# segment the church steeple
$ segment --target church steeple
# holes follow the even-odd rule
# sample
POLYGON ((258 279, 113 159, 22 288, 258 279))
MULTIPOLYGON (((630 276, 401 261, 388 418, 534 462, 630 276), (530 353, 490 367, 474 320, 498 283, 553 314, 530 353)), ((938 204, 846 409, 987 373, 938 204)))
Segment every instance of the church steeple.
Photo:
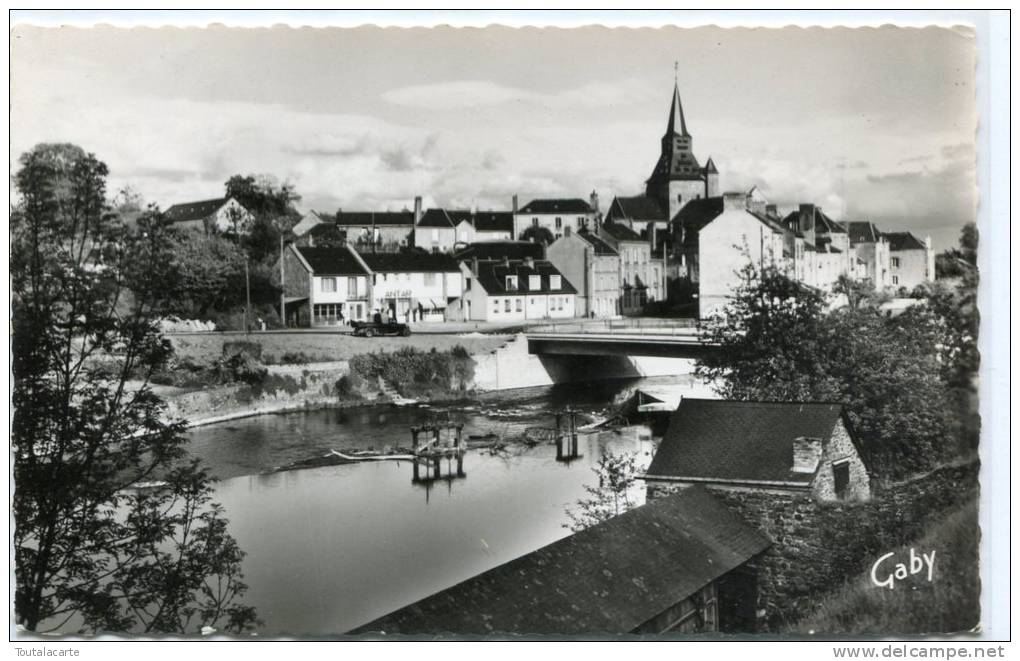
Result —
POLYGON ((678 85, 675 81, 674 92, 670 112, 666 133, 666 136, 671 136, 677 133, 685 137, 690 137, 685 122, 682 105, 679 93, 678 85))

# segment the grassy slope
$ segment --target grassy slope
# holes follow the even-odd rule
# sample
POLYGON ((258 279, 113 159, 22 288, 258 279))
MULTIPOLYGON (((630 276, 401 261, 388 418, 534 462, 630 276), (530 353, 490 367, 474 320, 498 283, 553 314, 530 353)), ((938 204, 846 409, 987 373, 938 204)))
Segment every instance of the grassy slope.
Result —
POLYGON ((943 633, 965 631, 974 627, 979 621, 979 597, 980 593, 978 556, 979 536, 976 497, 958 508, 950 511, 919 540, 898 549, 888 549, 897 553, 894 562, 906 562, 911 546, 918 553, 936 551, 935 567, 932 584, 927 582, 925 572, 898 582, 894 591, 871 584, 869 569, 823 600, 813 614, 791 628, 792 633, 901 633, 943 633))
MULTIPOLYGON (((499 347, 509 340, 509 336, 495 335, 460 337, 453 335, 424 334, 407 337, 388 337, 362 338, 337 334, 281 333, 262 334, 254 333, 249 338, 262 344, 264 353, 279 359, 286 352, 303 352, 317 362, 348 360, 354 354, 385 351, 389 352, 408 345, 426 352, 434 347, 438 351, 450 350, 455 345, 462 345, 472 354, 486 353, 499 347)), ((187 357, 199 363, 210 363, 221 356, 222 346, 225 341, 244 339, 243 334, 225 334, 170 336, 178 357, 187 357)))

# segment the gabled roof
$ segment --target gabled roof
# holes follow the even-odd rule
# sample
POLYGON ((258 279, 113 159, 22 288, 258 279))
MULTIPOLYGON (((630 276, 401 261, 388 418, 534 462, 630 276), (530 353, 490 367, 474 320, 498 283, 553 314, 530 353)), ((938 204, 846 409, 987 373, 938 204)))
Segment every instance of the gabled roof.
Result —
POLYGON ((619 223, 607 222, 601 226, 601 232, 604 232, 618 241, 642 241, 641 236, 628 227, 619 223))
POLYGON ((526 241, 483 241, 469 244, 454 255, 457 259, 464 260, 476 257, 480 259, 501 259, 505 257, 512 260, 519 260, 529 257, 535 259, 545 259, 545 248, 541 243, 526 241))
POLYGON ((591 245, 595 254, 601 256, 618 256, 618 252, 611 246, 599 237, 585 229, 576 231, 575 235, 591 245))
POLYGON ((890 247, 890 251, 921 250, 927 250, 926 244, 909 232, 882 232, 880 235, 888 240, 890 247))
POLYGON ((647 471, 648 476, 728 481, 800 483, 806 486, 813 480, 814 474, 792 472, 793 442, 798 437, 818 438, 827 443, 843 414, 843 405, 833 403, 757 402, 694 399, 684 399, 672 415, 668 429, 647 471))
POLYGON ((578 290, 547 260, 534 260, 532 267, 523 261, 483 260, 478 262, 477 282, 488 295, 518 294, 576 294, 578 290), (506 276, 514 276, 518 278, 517 289, 509 292, 506 287, 506 276), (540 288, 536 290, 531 289, 530 276, 540 275, 540 288), (550 277, 554 275, 560 275, 560 287, 555 289, 550 287, 550 277))
POLYGON ((297 237, 301 237, 315 229, 324 225, 335 226, 333 219, 327 217, 313 210, 306 214, 291 228, 291 232, 297 237))
POLYGON ((433 208, 425 211, 421 219, 418 224, 419 227, 448 228, 454 228, 454 223, 449 215, 444 209, 438 208, 433 208))
POLYGON ((392 212, 388 211, 382 212, 360 211, 351 212, 339 210, 336 215, 336 225, 341 226, 386 226, 401 225, 414 226, 414 213, 409 211, 392 212))
POLYGON ((723 196, 695 199, 686 203, 674 217, 673 222, 679 227, 683 227, 685 231, 697 232, 723 212, 724 206, 723 196))
POLYGON ((368 275, 366 271, 346 247, 301 247, 294 244, 293 248, 298 251, 312 269, 315 275, 368 275))
POLYGON ((844 234, 848 232, 843 226, 830 218, 819 209, 816 208, 816 231, 819 231, 817 227, 822 227, 824 232, 844 234))
POLYGON ((364 251, 359 251, 359 255, 372 271, 377 273, 388 272, 404 273, 417 272, 460 272, 459 263, 453 256, 443 253, 432 253, 419 250, 411 250, 397 253, 375 253, 364 251))
POLYGON ((580 198, 569 198, 565 199, 553 198, 547 199, 535 199, 530 202, 519 210, 518 214, 550 214, 554 213, 575 214, 583 214, 592 213, 593 210, 587 201, 580 198))
POLYGON ((467 220, 477 231, 502 232, 512 232, 514 220, 512 211, 480 211, 472 212, 468 210, 445 210, 454 225, 467 220))
POLYGON ((527 633, 536 634, 628 633, 766 550, 771 542, 704 489, 695 487, 655 500, 485 572, 356 629, 353 633, 377 632, 411 634, 447 632, 459 634, 527 633))
POLYGON ((644 195, 629 197, 616 196, 611 207, 611 214, 614 218, 619 217, 612 213, 613 208, 619 208, 623 218, 632 220, 655 221, 668 220, 657 199, 644 195))
POLYGON ((182 222, 203 219, 207 218, 215 213, 226 203, 229 198, 219 198, 176 204, 169 207, 164 213, 164 217, 168 223, 182 222))
POLYGON ((859 221, 848 221, 846 225, 851 243, 855 245, 859 243, 877 243, 882 234, 880 230, 871 222, 859 221))

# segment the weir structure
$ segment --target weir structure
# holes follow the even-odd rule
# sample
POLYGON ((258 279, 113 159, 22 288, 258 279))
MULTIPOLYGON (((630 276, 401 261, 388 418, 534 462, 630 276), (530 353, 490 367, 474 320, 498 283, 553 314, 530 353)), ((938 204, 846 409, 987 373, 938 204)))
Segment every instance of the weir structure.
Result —
POLYGON ((463 441, 462 433, 463 425, 459 423, 447 423, 443 424, 423 424, 410 427, 412 438, 412 483, 427 483, 440 479, 453 479, 467 476, 463 468, 463 459, 466 452, 466 445, 463 441), (447 465, 444 473, 443 469, 443 459, 447 465))

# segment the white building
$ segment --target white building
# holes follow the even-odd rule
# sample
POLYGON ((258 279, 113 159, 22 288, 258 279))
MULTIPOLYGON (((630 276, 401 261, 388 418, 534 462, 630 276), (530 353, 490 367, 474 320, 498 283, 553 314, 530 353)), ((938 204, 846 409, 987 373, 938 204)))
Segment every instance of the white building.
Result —
POLYGON ((565 227, 570 227, 574 232, 585 228, 592 229, 596 226, 597 213, 590 203, 580 198, 571 198, 567 199, 534 199, 514 214, 514 239, 521 239, 525 230, 532 226, 543 227, 551 233, 554 239, 563 235, 565 227))
POLYGON ((250 229, 253 215, 232 197, 226 197, 172 205, 163 213, 167 223, 182 229, 195 230, 210 233, 214 231, 224 233, 246 234, 250 229))
POLYGON ((371 298, 373 311, 377 310, 384 316, 401 322, 432 321, 444 321, 448 304, 461 296, 463 287, 462 274, 457 260, 445 253, 425 253, 418 251, 397 253, 360 253, 360 257, 367 267, 371 276, 371 298))
POLYGON ((455 319, 501 322, 543 319, 571 318, 575 316, 575 301, 577 290, 549 261, 527 258, 523 260, 473 260, 461 262, 460 266, 464 280, 464 291, 459 301, 450 308, 448 318, 455 319))

